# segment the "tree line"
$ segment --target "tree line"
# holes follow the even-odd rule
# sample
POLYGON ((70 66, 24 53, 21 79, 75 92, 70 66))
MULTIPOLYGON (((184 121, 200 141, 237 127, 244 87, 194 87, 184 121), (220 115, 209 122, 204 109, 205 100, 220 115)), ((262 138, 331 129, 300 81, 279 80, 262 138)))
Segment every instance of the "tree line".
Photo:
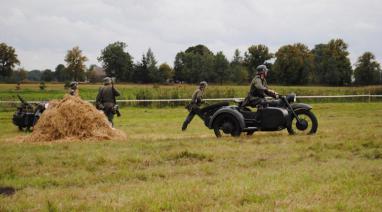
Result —
POLYGON ((273 54, 266 45, 252 45, 242 54, 237 48, 232 59, 228 60, 222 51, 214 53, 203 45, 192 46, 176 54, 173 67, 165 63, 159 65, 151 49, 141 56, 140 60, 134 63, 133 58, 127 50, 127 44, 123 42, 114 42, 102 49, 98 60, 102 66, 92 65, 86 67, 85 63, 88 59, 77 46, 68 50, 64 60, 66 64, 58 64, 54 71, 48 69, 27 71, 22 68, 15 69, 15 65, 21 65, 14 48, 4 43, 0 43, 0 80, 6 82, 19 82, 24 80, 39 81, 57 81, 62 82, 74 80, 79 81, 100 82, 104 76, 114 77, 120 82, 147 83, 160 83, 177 82, 196 83, 203 80, 213 83, 221 84, 226 83, 247 84, 254 76, 258 65, 265 64, 270 70, 268 79, 271 83, 287 85, 306 85, 311 84, 320 85, 343 86, 354 84, 361 85, 382 84, 382 73, 381 68, 373 53, 367 51, 359 57, 353 69, 349 58, 348 45, 341 39, 332 39, 328 43, 315 45, 313 49, 309 49, 306 45, 299 43, 282 46, 273 54))

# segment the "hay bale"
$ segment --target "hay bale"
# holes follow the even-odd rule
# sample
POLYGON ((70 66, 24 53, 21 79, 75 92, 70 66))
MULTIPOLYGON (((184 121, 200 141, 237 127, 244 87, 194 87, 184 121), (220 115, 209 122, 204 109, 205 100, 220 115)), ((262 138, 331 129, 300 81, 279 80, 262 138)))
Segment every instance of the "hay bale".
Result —
POLYGON ((76 96, 65 95, 65 97, 61 100, 57 100, 49 102, 49 107, 44 112, 35 126, 31 135, 26 137, 24 141, 33 142, 63 140, 101 140, 122 139, 126 137, 124 133, 118 130, 112 128, 105 115, 94 107, 93 105, 81 99, 80 97, 76 96))

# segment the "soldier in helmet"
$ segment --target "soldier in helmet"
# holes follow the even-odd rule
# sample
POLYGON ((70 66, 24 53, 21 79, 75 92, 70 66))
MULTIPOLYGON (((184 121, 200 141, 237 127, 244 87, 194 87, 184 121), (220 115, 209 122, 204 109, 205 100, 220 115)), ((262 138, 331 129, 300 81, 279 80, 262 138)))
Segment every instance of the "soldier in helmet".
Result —
POLYGON ((74 81, 70 83, 70 85, 69 94, 73 96, 78 95, 77 89, 78 87, 78 82, 74 81))
POLYGON ((266 100, 265 98, 268 96, 275 98, 278 98, 278 93, 274 91, 269 89, 267 85, 266 78, 268 74, 268 70, 266 66, 264 65, 260 65, 256 68, 256 72, 257 72, 250 85, 250 90, 247 97, 245 99, 242 103, 241 106, 249 106, 254 107, 258 105, 266 106, 267 105, 275 106, 279 103, 278 102, 277 100, 266 100))
POLYGON ((102 110, 105 114, 112 125, 113 127, 113 121, 114 115, 118 109, 116 107, 116 97, 120 95, 119 91, 114 87, 114 83, 110 77, 103 78, 104 86, 100 88, 98 94, 96 98, 96 105, 97 109, 102 110))
POLYGON ((184 131, 186 130, 188 125, 192 120, 195 115, 199 112, 201 104, 202 104, 202 98, 205 90, 207 86, 208 85, 206 81, 201 81, 197 89, 193 93, 191 102, 188 104, 186 108, 189 110, 189 113, 184 122, 182 126, 182 131, 184 131))

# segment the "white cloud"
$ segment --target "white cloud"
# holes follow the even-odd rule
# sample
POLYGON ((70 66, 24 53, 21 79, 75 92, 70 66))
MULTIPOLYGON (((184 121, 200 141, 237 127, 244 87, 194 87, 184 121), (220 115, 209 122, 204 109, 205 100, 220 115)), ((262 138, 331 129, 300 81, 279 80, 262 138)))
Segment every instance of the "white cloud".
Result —
POLYGON ((176 53, 183 50, 192 45, 202 43, 209 47, 214 52, 222 50, 229 59, 237 47, 244 52, 249 45, 262 43, 270 47, 272 51, 276 51, 280 46, 297 42, 302 42, 313 48, 315 44, 324 43, 333 38, 343 38, 348 43, 352 61, 365 51, 372 51, 380 62, 382 58, 382 44, 379 38, 382 33, 381 27, 382 21, 382 2, 375 0, 358 1, 354 0, 318 0, 314 1, 298 0, 259 0, 255 1, 249 0, 236 1, 232 0, 196 0, 192 1, 182 0, 158 0, 154 1, 142 0, 84 0, 80 1, 72 0, 63 1, 55 0, 46 0, 24 1, 20 0, 8 1, 1 0, 2 10, 0 17, 0 42, 4 42, 16 48, 22 66, 28 69, 38 69, 53 68, 60 63, 64 63, 64 57, 67 50, 78 45, 89 58, 88 64, 98 63, 96 59, 102 49, 108 44, 115 41, 125 41, 128 45, 128 50, 136 60, 140 59, 142 54, 151 48, 159 61, 172 64, 176 53))

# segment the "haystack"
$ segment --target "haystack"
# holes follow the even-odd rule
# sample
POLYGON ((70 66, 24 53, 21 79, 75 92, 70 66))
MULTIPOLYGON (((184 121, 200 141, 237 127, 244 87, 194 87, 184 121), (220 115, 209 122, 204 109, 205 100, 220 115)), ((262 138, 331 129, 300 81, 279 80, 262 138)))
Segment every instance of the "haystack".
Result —
POLYGON ((49 107, 44 112, 35 126, 31 135, 25 138, 25 141, 33 142, 63 140, 102 140, 121 139, 125 138, 125 134, 118 130, 112 128, 105 115, 91 104, 76 96, 65 95, 65 97, 61 100, 57 100, 49 102, 49 107))

